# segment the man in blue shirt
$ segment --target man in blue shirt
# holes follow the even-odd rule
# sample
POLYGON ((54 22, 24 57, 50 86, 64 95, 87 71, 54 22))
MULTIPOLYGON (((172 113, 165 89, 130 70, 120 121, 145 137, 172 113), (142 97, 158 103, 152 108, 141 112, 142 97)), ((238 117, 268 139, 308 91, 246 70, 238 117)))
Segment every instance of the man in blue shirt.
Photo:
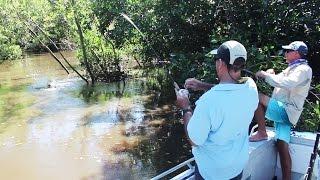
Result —
MULTIPOLYGON (((196 104, 194 111, 191 109, 188 97, 177 93, 177 106, 181 108, 183 112, 183 118, 186 133, 192 145, 192 151, 197 165, 195 172, 196 179, 241 179, 243 170, 249 158, 248 133, 248 128, 258 104, 258 94, 256 85, 251 78, 241 78, 241 69, 243 69, 247 58, 247 52, 243 45, 236 41, 227 41, 221 45, 218 49, 211 52, 215 55, 215 62, 217 74, 220 82, 200 97, 196 104)), ((211 87, 209 85, 193 79, 189 79, 184 86, 188 88, 198 89, 202 87, 211 87)))

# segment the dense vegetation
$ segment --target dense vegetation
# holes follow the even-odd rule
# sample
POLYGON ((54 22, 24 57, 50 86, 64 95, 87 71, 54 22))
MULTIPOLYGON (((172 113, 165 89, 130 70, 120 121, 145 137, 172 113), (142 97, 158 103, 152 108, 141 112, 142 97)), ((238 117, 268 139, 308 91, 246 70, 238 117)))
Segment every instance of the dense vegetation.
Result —
MULTIPOLYGON (((278 72, 286 66, 279 51, 281 46, 295 40, 302 40, 306 42, 310 50, 308 59, 314 71, 313 94, 319 94, 320 88, 319 84, 320 34, 320 11, 317 0, 301 1, 258 0, 226 1, 200 0, 196 1, 186 0, 144 0, 120 0, 97 0, 93 1, 87 0, 70 1, 58 0, 0 1, 0 59, 15 59, 21 55, 23 51, 35 51, 42 50, 40 40, 50 47, 52 46, 48 39, 39 30, 38 25, 63 49, 70 49, 74 43, 77 47, 78 56, 91 81, 113 81, 125 78, 128 65, 133 64, 149 73, 150 69, 156 75, 162 91, 166 90, 170 81, 164 69, 169 69, 176 81, 182 84, 187 77, 194 77, 211 82, 215 82, 214 65, 211 59, 207 54, 213 48, 227 40, 234 39, 244 44, 248 51, 249 57, 247 68, 254 72, 262 69, 273 68, 278 72), (132 26, 133 25, 119 13, 127 14, 139 28, 140 32, 132 26), (31 36, 30 29, 38 33, 36 37, 31 36), (163 68, 163 73, 158 69, 154 72, 154 68, 163 68)), ((311 94, 298 126, 300 130, 315 130, 320 120, 319 105, 315 96, 311 94)), ((271 93, 270 87, 259 81, 259 88, 266 93, 271 93)))

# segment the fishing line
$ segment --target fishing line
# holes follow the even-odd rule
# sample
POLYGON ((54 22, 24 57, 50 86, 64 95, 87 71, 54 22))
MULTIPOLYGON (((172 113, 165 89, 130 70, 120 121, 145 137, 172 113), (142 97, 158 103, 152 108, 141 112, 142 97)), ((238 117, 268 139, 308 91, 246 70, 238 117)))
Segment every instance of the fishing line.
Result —
MULTIPOLYGON (((247 69, 242 69, 242 71, 248 75, 257 83, 267 84, 266 83, 262 78, 260 78, 256 77, 255 73, 254 73, 251 71, 247 69)), ((263 93, 265 93, 261 90, 262 89, 257 86, 258 91, 263 93)))
POLYGON ((153 46, 150 45, 150 41, 148 39, 143 33, 136 25, 131 19, 129 16, 123 13, 120 13, 120 15, 132 25, 133 25, 133 26, 140 34, 143 38, 143 39, 151 49, 155 55, 157 59, 158 64, 162 64, 163 65, 167 72, 167 75, 173 83, 175 87, 175 89, 177 84, 173 77, 170 70, 168 69, 166 65, 164 65, 163 64, 163 62, 166 62, 164 61, 162 61, 159 55, 153 47, 153 46))

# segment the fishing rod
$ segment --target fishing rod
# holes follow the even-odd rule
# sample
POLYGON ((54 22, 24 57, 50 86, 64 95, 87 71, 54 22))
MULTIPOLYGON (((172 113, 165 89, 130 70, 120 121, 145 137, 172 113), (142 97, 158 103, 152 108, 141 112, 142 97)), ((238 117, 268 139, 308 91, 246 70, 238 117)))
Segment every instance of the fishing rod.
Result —
MULTIPOLYGON (((150 44, 149 40, 148 39, 142 32, 135 24, 128 15, 124 14, 125 13, 120 13, 121 16, 125 19, 140 33, 143 38, 143 39, 151 49, 156 56, 158 63, 162 63, 166 61, 162 61, 159 55, 156 51, 150 44)), ((167 75, 173 83, 174 89, 175 89, 175 93, 181 95, 179 96, 189 97, 190 95, 188 90, 186 89, 180 88, 176 81, 174 79, 171 73, 171 70, 166 67, 165 65, 166 72, 167 70, 167 75)), ((172 57, 175 55, 169 55, 172 57)))
MULTIPOLYGON (((318 147, 319 146, 320 134, 320 125, 319 123, 317 129, 316 134, 317 132, 316 137, 316 139, 314 144, 313 151, 311 152, 309 164, 307 168, 307 172, 304 177, 304 180, 310 180, 312 179, 312 175, 316 158, 317 158, 317 154, 318 156, 320 155, 320 151, 318 147)), ((308 91, 312 93, 311 94, 315 96, 318 100, 320 99, 317 94, 313 93, 311 88, 310 90, 308 91)))
POLYGON ((246 69, 242 69, 241 71, 247 74, 256 82, 266 82, 262 80, 264 79, 257 77, 256 77, 255 73, 254 73, 251 71, 245 68, 246 69))
MULTIPOLYGON (((157 59, 157 62, 160 64, 164 62, 166 61, 162 61, 159 55, 155 49, 150 45, 150 41, 148 39, 136 25, 131 19, 129 16, 123 13, 120 13, 121 16, 125 19, 140 33, 143 38, 143 39, 151 49, 155 55, 157 59)), ((170 69, 167 68, 169 67, 164 66, 167 72, 167 75, 173 83, 174 89, 175 89, 175 93, 180 95, 181 96, 189 97, 189 91, 186 89, 180 88, 176 81, 174 79, 171 73, 170 69)), ((171 57, 174 55, 170 55, 171 57)))
MULTIPOLYGON (((156 56, 157 60, 158 63, 161 64, 165 62, 167 62, 162 60, 161 60, 160 56, 157 51, 153 48, 154 47, 150 45, 150 42, 147 37, 137 26, 131 19, 129 16, 123 13, 120 13, 120 15, 132 25, 140 34, 143 38, 143 39, 151 49, 155 56, 156 56)), ((164 68, 167 70, 167 74, 170 79, 174 84, 175 86, 176 82, 175 80, 174 80, 170 70, 168 68, 164 68)))
POLYGON ((243 73, 244 71, 245 73, 250 75, 255 81, 258 80, 255 75, 256 74, 251 71, 247 69, 242 69, 243 73))
POLYGON ((255 73, 254 73, 251 71, 245 68, 246 69, 242 69, 242 73, 243 72, 247 75, 249 76, 256 82, 257 86, 257 90, 262 93, 267 94, 269 94, 265 92, 267 92, 269 91, 265 89, 266 87, 265 85, 268 83, 262 78, 256 76, 255 73))
POLYGON ((307 172, 304 178, 304 180, 310 180, 312 179, 312 175, 315 162, 317 155, 319 155, 319 148, 318 150, 320 135, 320 125, 318 125, 317 133, 315 142, 312 153, 311 154, 309 164, 307 170, 307 172))
MULTIPOLYGON (((140 34, 143 38, 143 39, 151 49, 155 55, 157 59, 158 63, 162 63, 166 61, 162 61, 159 55, 155 49, 150 45, 150 42, 147 37, 137 26, 131 19, 129 16, 123 13, 120 13, 120 15, 132 25, 140 34)), ((166 67, 165 69, 167 70, 167 74, 171 81, 172 81, 175 88, 176 92, 182 91, 182 90, 178 85, 174 79, 172 75, 170 70, 166 67)), ((244 69, 243 71, 251 75, 254 80, 259 80, 259 79, 255 77, 255 74, 247 69, 244 69)), ((269 56, 273 58, 277 57, 279 56, 269 56)), ((182 93, 185 94, 187 93, 182 93)))

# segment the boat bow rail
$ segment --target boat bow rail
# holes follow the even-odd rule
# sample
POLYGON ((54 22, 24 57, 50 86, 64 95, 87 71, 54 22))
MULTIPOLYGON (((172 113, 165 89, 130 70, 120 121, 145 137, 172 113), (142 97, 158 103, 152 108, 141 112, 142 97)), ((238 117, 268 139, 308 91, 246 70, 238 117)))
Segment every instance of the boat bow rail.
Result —
POLYGON ((160 174, 155 177, 154 177, 150 180, 157 180, 163 178, 168 175, 184 167, 185 166, 189 167, 188 168, 187 170, 183 172, 172 178, 172 180, 185 179, 192 179, 194 175, 194 167, 191 163, 195 161, 194 157, 192 158, 191 158, 170 169, 160 174))

